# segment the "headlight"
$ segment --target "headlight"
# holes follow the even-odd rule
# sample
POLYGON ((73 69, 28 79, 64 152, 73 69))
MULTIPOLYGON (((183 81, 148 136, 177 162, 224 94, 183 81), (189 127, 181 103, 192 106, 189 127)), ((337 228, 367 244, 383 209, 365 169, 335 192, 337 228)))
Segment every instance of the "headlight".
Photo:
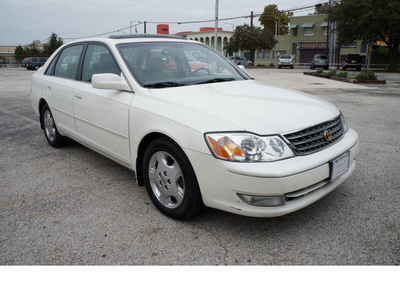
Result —
POLYGON ((250 162, 263 162, 280 160, 294 156, 294 154, 287 144, 278 136, 273 136, 263 137, 252 134, 240 133, 210 133, 205 135, 207 143, 213 155, 218 158, 231 161, 250 162))
POLYGON ((340 116, 343 128, 343 133, 346 133, 348 129, 348 127, 345 121, 344 116, 341 112, 340 116))

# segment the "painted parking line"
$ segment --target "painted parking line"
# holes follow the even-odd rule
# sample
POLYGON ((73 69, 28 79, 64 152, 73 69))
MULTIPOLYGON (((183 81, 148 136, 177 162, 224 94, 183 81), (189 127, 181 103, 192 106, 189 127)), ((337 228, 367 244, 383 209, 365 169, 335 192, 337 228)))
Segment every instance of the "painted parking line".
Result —
POLYGON ((39 121, 34 120, 20 115, 14 112, 8 111, 1 109, 0 108, 0 112, 5 114, 19 118, 29 122, 33 124, 38 125, 39 121))
POLYGON ((36 200, 40 200, 55 196, 67 195, 68 194, 77 192, 82 191, 89 190, 100 187, 107 186, 127 181, 129 181, 134 180, 131 178, 127 178, 123 179, 118 179, 110 181, 96 183, 91 185, 87 185, 75 187, 72 187, 67 189, 41 195, 34 196, 30 197, 26 197, 13 201, 0 201, 0 207, 4 207, 13 205, 15 204, 28 202, 36 200))

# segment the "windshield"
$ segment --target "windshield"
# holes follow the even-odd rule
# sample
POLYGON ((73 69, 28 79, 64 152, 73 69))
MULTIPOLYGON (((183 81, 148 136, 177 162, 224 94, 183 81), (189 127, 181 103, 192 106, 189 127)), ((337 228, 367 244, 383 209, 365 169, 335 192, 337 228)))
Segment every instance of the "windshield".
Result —
POLYGON ((226 59, 204 45, 200 44, 176 42, 147 42, 139 43, 135 43, 119 44, 118 47, 128 67, 140 85, 149 88, 160 88, 200 84, 226 81, 243 80, 251 79, 247 74, 235 66, 226 59))

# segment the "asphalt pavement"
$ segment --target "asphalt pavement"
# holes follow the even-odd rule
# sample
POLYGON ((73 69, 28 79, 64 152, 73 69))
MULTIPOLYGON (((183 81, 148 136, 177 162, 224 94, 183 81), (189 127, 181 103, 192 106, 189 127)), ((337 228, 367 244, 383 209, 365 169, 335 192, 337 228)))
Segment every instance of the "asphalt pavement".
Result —
POLYGON ((334 191, 314 204, 297 212, 278 218, 249 218, 211 209, 192 221, 176 221, 164 216, 152 205, 144 187, 138 187, 131 171, 77 143, 71 143, 65 148, 55 149, 48 145, 30 103, 30 79, 33 71, 15 68, 0 68, 0 265, 390 265, 400 265, 400 118, 400 74, 378 73, 378 77, 386 77, 387 85, 359 85, 302 75, 302 69, 249 69, 248 72, 258 79, 271 84, 294 89, 320 97, 337 105, 344 114, 348 124, 360 134, 360 150, 356 170, 348 180, 334 191))

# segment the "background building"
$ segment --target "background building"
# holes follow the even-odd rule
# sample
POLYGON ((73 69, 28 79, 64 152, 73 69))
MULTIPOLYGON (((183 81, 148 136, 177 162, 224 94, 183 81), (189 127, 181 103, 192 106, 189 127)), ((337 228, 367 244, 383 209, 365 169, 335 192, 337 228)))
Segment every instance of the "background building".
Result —
MULTIPOLYGON (((186 39, 198 41, 204 43, 209 46, 214 48, 215 32, 215 27, 203 27, 197 32, 189 31, 176 33, 176 35, 188 37, 186 39)), ((223 50, 224 46, 233 38, 234 31, 226 31, 219 27, 218 30, 217 46, 217 50, 226 55, 228 54, 223 50)))
MULTIPOLYGON (((336 33, 334 29, 334 24, 330 24, 329 29, 329 38, 328 35, 328 24, 325 20, 327 15, 308 15, 310 16, 291 17, 290 21, 289 34, 277 36, 278 41, 276 48, 277 57, 283 54, 292 54, 296 59, 296 63, 305 64, 309 64, 315 54, 327 54, 327 40, 329 39, 328 44, 331 49, 331 55, 332 59, 331 64, 341 63, 347 54, 357 53, 365 57, 367 54, 368 45, 360 41, 355 41, 348 45, 338 45, 336 41, 336 33)), ((267 65, 275 61, 274 50, 270 50, 256 51, 255 64, 262 64, 267 65)))
POLYGON ((14 54, 16 47, 17 46, 1 46, 0 44, 0 60, 1 62, 5 62, 8 64, 12 64, 16 63, 15 57, 14 54))

